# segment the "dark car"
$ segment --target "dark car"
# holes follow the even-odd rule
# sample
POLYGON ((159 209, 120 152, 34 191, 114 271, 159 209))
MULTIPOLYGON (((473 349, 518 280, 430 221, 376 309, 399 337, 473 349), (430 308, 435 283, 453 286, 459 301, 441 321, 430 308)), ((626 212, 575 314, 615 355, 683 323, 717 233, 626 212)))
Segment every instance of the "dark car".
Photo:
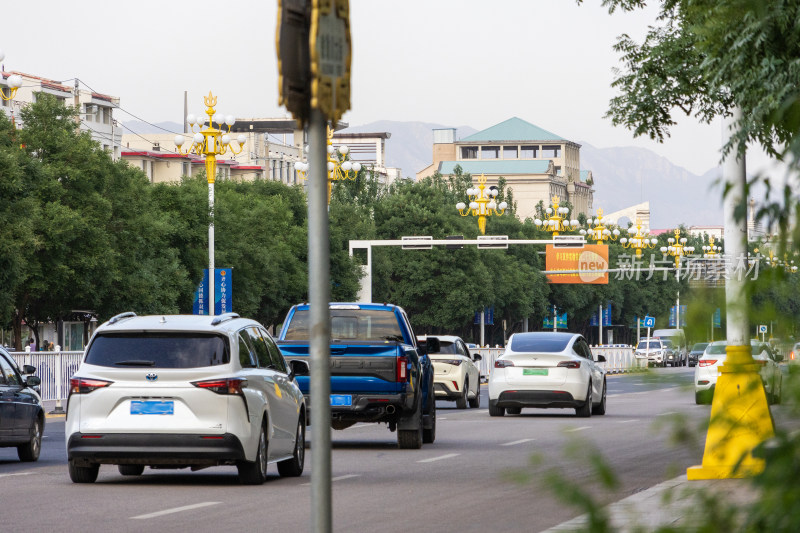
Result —
POLYGON ((688 355, 688 366, 692 367, 696 366, 698 359, 701 357, 709 343, 695 343, 692 348, 688 355))
POLYGON ((21 373, 13 359, 5 349, 0 348, 0 447, 16 447, 19 459, 26 462, 38 460, 40 453, 45 420, 43 405, 40 396, 33 388, 40 384, 40 378, 30 375, 36 370, 33 366, 25 365, 21 373))

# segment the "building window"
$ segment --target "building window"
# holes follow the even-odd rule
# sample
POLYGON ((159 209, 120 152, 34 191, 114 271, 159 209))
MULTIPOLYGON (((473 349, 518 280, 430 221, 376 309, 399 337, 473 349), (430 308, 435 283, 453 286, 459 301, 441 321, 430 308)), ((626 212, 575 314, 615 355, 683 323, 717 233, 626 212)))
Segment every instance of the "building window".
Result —
POLYGON ((182 165, 182 175, 185 176, 191 176, 191 164, 187 162, 183 162, 182 165))
POLYGON ((103 123, 105 124, 109 124, 110 123, 110 119, 111 111, 109 108, 102 108, 103 119, 103 123))
POLYGON ((534 159, 538 157, 539 146, 522 146, 520 156, 521 159, 534 159))
POLYGON ((554 168, 556 176, 557 175, 562 175, 562 170, 561 166, 555 166, 554 168))
POLYGON ((481 150, 481 159, 499 159, 500 155, 500 146, 484 146, 481 150))
POLYGON ((478 146, 462 146, 461 149, 461 155, 462 159, 477 159, 478 155, 478 146))
POLYGON ((542 158, 561 158, 561 145, 544 145, 542 148, 542 158))
POLYGON ((506 159, 517 159, 517 156, 518 150, 517 146, 504 146, 503 149, 503 158, 506 159))

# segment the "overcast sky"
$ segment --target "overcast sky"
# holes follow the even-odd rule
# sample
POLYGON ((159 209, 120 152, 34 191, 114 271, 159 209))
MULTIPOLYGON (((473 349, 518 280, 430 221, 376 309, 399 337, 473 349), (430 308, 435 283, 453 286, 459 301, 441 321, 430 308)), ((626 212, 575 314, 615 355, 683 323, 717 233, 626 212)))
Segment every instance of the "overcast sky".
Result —
MULTIPOLYGON (((598 0, 588 0, 582 5, 565 0, 350 0, 353 49, 352 105, 344 120, 355 126, 378 120, 420 121, 482 129, 516 116, 573 141, 585 141, 597 147, 644 146, 698 175, 717 165, 722 137, 720 121, 704 126, 684 117, 663 146, 647 139, 634 139, 629 131, 614 127, 603 116, 614 93, 610 86, 618 59, 612 47, 618 34, 627 33, 640 40, 656 11, 609 15, 598 0)), ((182 121, 184 90, 189 92, 189 112, 202 113, 202 96, 211 91, 219 97, 217 111, 242 117, 282 117, 287 113, 278 105, 275 39, 277 0, 263 0, 167 2, 150 0, 101 2, 84 0, 31 0, 5 5, 0 47, 5 53, 4 67, 72 84, 75 77, 95 91, 120 97, 122 110, 149 122, 182 121)), ((749 172, 764 164, 763 156, 748 155, 749 172)), ((136 120, 131 116, 119 113, 120 121, 136 120)))

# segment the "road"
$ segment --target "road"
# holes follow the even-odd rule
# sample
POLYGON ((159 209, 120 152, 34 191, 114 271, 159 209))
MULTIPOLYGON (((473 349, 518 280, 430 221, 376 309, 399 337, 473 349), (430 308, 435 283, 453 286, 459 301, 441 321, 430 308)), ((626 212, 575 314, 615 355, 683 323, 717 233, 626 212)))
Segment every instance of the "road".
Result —
MULTIPOLYGON (((691 384, 693 368, 664 368, 645 375, 621 375, 608 377, 608 415, 577 419, 573 410, 524 410, 520 416, 488 417, 486 386, 482 391, 482 409, 457 410, 454 403, 438 402, 437 441, 418 450, 397 450, 396 437, 384 426, 360 423, 346 430, 333 432, 333 521, 335 531, 354 532, 423 530, 427 532, 516 531, 541 531, 581 514, 582 510, 558 501, 546 483, 546 473, 551 470, 608 504, 678 475, 702 460, 703 431, 693 446, 676 446, 671 437, 679 426, 697 430, 708 418, 710 407, 695 405, 691 384), (590 459, 598 450, 620 479, 615 490, 598 485, 590 459)), ((262 487, 239 486, 234 467, 218 467, 200 471, 146 470, 142 477, 122 477, 114 466, 102 466, 97 484, 76 486, 69 479, 65 460, 63 418, 48 418, 41 460, 33 464, 18 463, 14 449, 0 449, 0 506, 5 524, 29 525, 28 530, 83 531, 88 527, 111 531, 209 531, 213 530, 306 531, 310 528, 310 453, 302 478, 280 478, 273 466, 268 480, 262 487)))

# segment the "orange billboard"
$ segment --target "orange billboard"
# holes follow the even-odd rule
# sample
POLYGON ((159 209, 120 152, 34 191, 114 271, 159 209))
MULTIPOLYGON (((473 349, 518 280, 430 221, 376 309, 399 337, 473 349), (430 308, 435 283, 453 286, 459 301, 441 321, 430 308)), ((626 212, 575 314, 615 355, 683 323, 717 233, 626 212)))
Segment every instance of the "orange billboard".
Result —
POLYGON ((556 247, 552 245, 546 245, 546 268, 547 272, 560 271, 567 271, 571 273, 559 274, 547 274, 549 283, 566 284, 608 284, 609 277, 607 272, 597 273, 608 269, 608 245, 594 244, 581 247, 556 247))

